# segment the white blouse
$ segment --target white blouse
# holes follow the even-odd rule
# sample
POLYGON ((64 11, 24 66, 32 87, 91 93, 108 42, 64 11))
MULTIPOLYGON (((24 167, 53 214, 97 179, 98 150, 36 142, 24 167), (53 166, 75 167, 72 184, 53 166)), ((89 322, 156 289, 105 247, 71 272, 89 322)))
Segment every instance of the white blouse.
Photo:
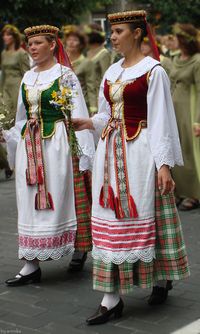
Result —
MULTIPOLYGON (((73 99, 74 107, 72 114, 72 118, 89 118, 87 109, 82 92, 79 82, 75 74, 68 67, 62 66, 57 63, 51 69, 39 72, 36 72, 34 68, 26 72, 22 80, 21 86, 24 83, 32 91, 38 90, 39 91, 45 89, 54 81, 63 75, 70 76, 73 83, 74 83, 77 94, 73 99)), ((21 87, 20 87, 17 110, 15 126, 9 130, 4 132, 4 136, 7 144, 8 158, 9 164, 12 169, 15 165, 15 156, 17 145, 21 137, 21 131, 23 127, 27 120, 26 111, 22 98, 21 87)), ((87 130, 76 132, 77 137, 83 154, 80 159, 79 167, 82 171, 87 169, 91 169, 95 151, 93 137, 91 133, 87 130)), ((34 113, 37 114, 37 110, 33 110, 34 113)))
MULTIPOLYGON (((161 166, 165 164, 171 167, 175 165, 183 165, 183 161, 178 132, 174 109, 170 91, 170 84, 169 79, 164 69, 160 66, 156 66, 153 70, 149 78, 147 97, 147 129, 150 148, 155 162, 157 170, 159 170, 161 166)), ((118 78, 122 82, 135 79, 150 71, 159 62, 150 57, 146 57, 135 65, 128 68, 123 68, 122 65, 124 59, 120 59, 117 63, 111 65, 104 75, 101 85, 99 95, 99 110, 98 114, 94 115, 92 119, 96 134, 100 135, 103 129, 107 123, 111 115, 111 112, 109 104, 105 98, 104 93, 104 82, 106 79, 114 83, 118 78)))

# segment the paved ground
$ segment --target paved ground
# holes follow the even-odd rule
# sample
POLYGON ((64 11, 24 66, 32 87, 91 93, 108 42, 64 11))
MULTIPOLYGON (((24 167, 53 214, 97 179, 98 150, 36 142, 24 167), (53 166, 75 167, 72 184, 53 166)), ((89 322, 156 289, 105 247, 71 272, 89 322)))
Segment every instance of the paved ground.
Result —
POLYGON ((4 285, 4 281, 18 272, 22 265, 17 259, 16 208, 15 199, 14 180, 6 181, 1 171, 0 176, 0 334, 16 333, 21 334, 41 333, 46 334, 60 333, 73 334, 151 334, 200 334, 200 328, 200 233, 200 209, 187 213, 181 214, 190 263, 191 271, 191 276, 188 280, 176 284, 164 306, 151 308, 146 303, 150 291, 136 288, 134 293, 124 298, 125 303, 124 316, 119 320, 114 320, 104 325, 91 327, 85 326, 85 318, 94 312, 102 297, 100 293, 92 291, 91 271, 92 267, 91 257, 87 262, 83 272, 76 275, 71 274, 67 272, 69 257, 58 261, 43 263, 42 268, 43 277, 41 284, 25 286, 18 288, 9 288, 4 285))

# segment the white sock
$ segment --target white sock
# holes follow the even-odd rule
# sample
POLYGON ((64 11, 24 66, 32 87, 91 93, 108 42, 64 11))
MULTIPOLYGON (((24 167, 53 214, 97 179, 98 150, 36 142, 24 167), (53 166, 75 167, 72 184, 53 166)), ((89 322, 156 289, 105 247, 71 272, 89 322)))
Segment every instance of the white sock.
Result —
POLYGON ((106 307, 109 310, 116 306, 119 302, 120 301, 120 297, 119 293, 115 292, 117 293, 105 293, 103 299, 101 303, 101 305, 106 307))
MULTIPOLYGON (((32 273, 38 269, 39 267, 39 262, 38 260, 34 260, 32 261, 26 261, 26 262, 23 268, 21 269, 20 274, 24 276, 28 275, 32 273)), ((20 275, 16 275, 17 278, 21 276, 20 275)))
POLYGON ((156 286, 157 286, 161 287, 166 288, 167 282, 167 280, 160 280, 156 282, 156 286))

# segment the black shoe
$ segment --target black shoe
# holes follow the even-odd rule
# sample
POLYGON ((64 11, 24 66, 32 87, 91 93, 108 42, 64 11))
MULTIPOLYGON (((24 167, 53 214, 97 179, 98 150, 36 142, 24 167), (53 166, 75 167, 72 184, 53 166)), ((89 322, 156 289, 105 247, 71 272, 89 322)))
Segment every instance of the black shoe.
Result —
POLYGON ((72 258, 71 262, 70 262, 68 270, 71 272, 75 272, 82 271, 83 268, 86 260, 87 258, 87 252, 84 252, 82 258, 78 259, 74 259, 72 258))
POLYGON ((87 319, 86 322, 89 325, 93 325, 102 324, 108 321, 111 315, 113 314, 116 319, 121 317, 122 315, 123 310, 124 306, 122 299, 121 298, 119 302, 116 306, 109 310, 105 307, 101 305, 99 307, 95 314, 87 319))
POLYGON ((172 281, 167 281, 166 287, 164 288, 165 287, 154 286, 150 297, 148 301, 148 304, 152 306, 153 305, 158 305, 164 303, 167 299, 168 295, 168 291, 172 289, 172 281))
POLYGON ((28 275, 22 276, 24 275, 18 274, 21 277, 16 277, 6 280, 5 283, 9 286, 19 286, 27 284, 35 283, 39 283, 41 279, 41 270, 39 267, 37 270, 32 273, 28 275))
POLYGON ((14 172, 10 169, 5 169, 5 175, 6 179, 10 179, 13 173, 14 172))

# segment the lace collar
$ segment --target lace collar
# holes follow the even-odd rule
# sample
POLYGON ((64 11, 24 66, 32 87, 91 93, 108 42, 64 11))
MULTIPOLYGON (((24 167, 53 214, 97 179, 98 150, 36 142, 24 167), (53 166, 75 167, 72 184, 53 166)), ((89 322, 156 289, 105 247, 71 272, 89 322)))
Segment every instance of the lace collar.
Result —
POLYGON ((48 84, 52 82, 63 75, 65 73, 68 71, 72 72, 71 71, 71 69, 67 67, 63 66, 58 63, 49 69, 44 71, 38 72, 35 71, 35 67, 25 73, 25 74, 22 81, 23 82, 28 85, 33 86, 36 84, 36 80, 37 82, 37 84, 48 84))
POLYGON ((121 66, 124 60, 124 58, 121 59, 116 63, 110 66, 106 73, 105 78, 112 82, 114 82, 121 77, 120 81, 121 80, 124 81, 134 79, 139 77, 143 75, 152 69, 156 64, 160 64, 161 63, 151 57, 148 56, 143 59, 135 65, 127 68, 124 68, 121 66))

